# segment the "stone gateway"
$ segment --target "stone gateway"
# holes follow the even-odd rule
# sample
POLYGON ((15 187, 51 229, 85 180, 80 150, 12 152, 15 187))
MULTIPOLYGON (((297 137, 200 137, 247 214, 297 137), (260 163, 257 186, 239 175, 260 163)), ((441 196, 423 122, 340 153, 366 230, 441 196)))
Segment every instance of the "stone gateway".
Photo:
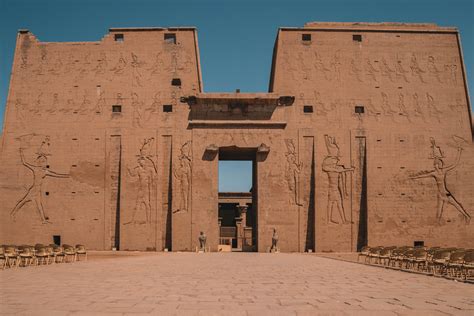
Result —
POLYGON ((207 247, 212 251, 236 250, 265 252, 273 247, 284 252, 324 251, 356 251, 367 245, 414 245, 474 248, 474 153, 471 109, 458 29, 429 24, 376 23, 311 23, 299 28, 280 28, 275 42, 268 93, 206 93, 203 89, 196 28, 114 28, 98 42, 42 42, 26 29, 18 32, 0 150, 0 244, 52 243, 56 239, 68 244, 84 244, 90 249, 109 250, 193 251, 207 247), (251 192, 218 192, 218 164, 220 160, 250 160, 254 169, 251 192), (207 239, 197 238, 204 231, 207 239))

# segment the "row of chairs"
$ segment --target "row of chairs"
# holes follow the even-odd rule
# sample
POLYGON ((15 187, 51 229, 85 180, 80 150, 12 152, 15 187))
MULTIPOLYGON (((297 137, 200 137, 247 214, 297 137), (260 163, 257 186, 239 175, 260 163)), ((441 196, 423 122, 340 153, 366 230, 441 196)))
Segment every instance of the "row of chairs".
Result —
POLYGON ((377 247, 364 247, 359 254, 358 261, 363 257, 366 264, 372 264, 401 269, 417 271, 467 280, 474 278, 474 249, 452 248, 430 247, 432 248, 422 247, 411 247, 407 246, 397 247, 396 246, 386 247, 379 246, 377 247))
POLYGON ((74 262, 79 260, 79 256, 83 256, 86 261, 87 259, 87 253, 85 245, 79 245, 73 246, 65 244, 61 246, 54 244, 47 245, 37 244, 35 246, 27 245, 22 245, 18 246, 14 245, 0 245, 0 261, 3 269, 23 266, 24 267, 34 265, 41 265, 66 262, 74 262))

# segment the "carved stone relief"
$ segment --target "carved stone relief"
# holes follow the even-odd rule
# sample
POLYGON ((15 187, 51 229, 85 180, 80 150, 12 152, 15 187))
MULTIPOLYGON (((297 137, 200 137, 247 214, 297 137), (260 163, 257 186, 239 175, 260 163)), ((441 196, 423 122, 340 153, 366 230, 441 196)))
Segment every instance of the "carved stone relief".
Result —
POLYGON ((143 102, 139 100, 138 94, 134 92, 133 92, 131 97, 132 115, 132 126, 135 127, 142 127, 141 120, 142 122, 142 112, 143 102))
POLYGON ((328 175, 328 194, 327 215, 326 219, 328 223, 340 224, 333 219, 333 211, 335 206, 338 210, 342 225, 350 223, 346 218, 344 207, 344 200, 348 198, 347 181, 346 173, 354 170, 356 168, 347 168, 343 165, 339 164, 340 157, 339 152, 339 148, 334 137, 325 135, 325 140, 328 154, 324 159, 322 165, 322 170, 328 175))
POLYGON ((99 114, 102 113, 104 106, 106 106, 105 93, 105 91, 100 91, 98 100, 97 100, 95 108, 95 113, 99 114))
POLYGON ((341 67, 340 52, 339 50, 334 53, 334 54, 330 64, 330 69, 331 67, 333 77, 331 78, 338 82, 341 81, 341 67))
POLYGON ((298 163, 296 148, 294 143, 292 139, 285 139, 285 143, 287 148, 287 151, 285 155, 287 160, 286 165, 286 170, 285 177, 288 185, 289 193, 289 205, 295 205, 302 206, 302 203, 300 201, 300 194, 299 190, 300 174, 303 166, 302 162, 298 163))
POLYGON ((387 116, 391 116, 393 120, 393 115, 397 112, 392 109, 390 104, 388 98, 387 94, 385 92, 381 92, 382 99, 382 103, 381 103, 383 114, 387 116))
POLYGON ((317 73, 317 74, 321 74, 320 76, 325 79, 327 80, 330 79, 329 75, 330 69, 325 66, 323 61, 320 55, 315 50, 314 55, 314 68, 316 69, 317 73))
POLYGON ((406 108, 404 99, 404 95, 403 93, 399 93, 398 98, 399 96, 398 105, 399 111, 399 115, 405 117, 410 123, 412 122, 410 118, 410 116, 406 108))
POLYGON ((88 113, 89 112, 93 110, 91 107, 91 101, 88 99, 87 92, 84 92, 83 99, 80 106, 79 113, 83 115, 88 113))
POLYGON ((386 77, 392 82, 393 82, 393 75, 395 72, 388 64, 388 63, 384 57, 382 57, 381 62, 381 63, 379 66, 381 76, 386 77))
POLYGON ((363 82, 362 75, 362 71, 357 64, 356 60, 355 59, 351 59, 350 70, 350 75, 354 76, 359 82, 363 82))
POLYGON ((49 149, 50 144, 49 137, 35 134, 27 134, 19 137, 20 145, 19 149, 21 164, 32 172, 33 176, 33 183, 30 184, 25 194, 16 204, 10 214, 13 220, 15 220, 17 214, 27 203, 32 202, 38 212, 38 213, 43 224, 49 223, 49 217, 46 215, 43 203, 43 197, 45 193, 42 188, 42 185, 46 177, 65 178, 69 177, 69 175, 55 172, 49 169, 48 158, 51 155, 49 149), (42 139, 35 153, 36 156, 34 162, 29 162, 29 159, 25 158, 25 151, 31 152, 31 148, 42 139))
POLYGON ((438 83, 442 83, 441 76, 442 76, 442 72, 439 70, 438 69, 435 63, 435 59, 433 56, 429 56, 428 59, 428 67, 427 65, 428 72, 430 75, 435 77, 438 83))
POLYGON ((159 113, 161 102, 161 93, 157 91, 153 97, 153 101, 148 107, 144 109, 144 115, 146 120, 149 121, 153 116, 154 115, 159 113))
POLYGON ((421 106, 417 92, 412 95, 413 99, 412 107, 414 110, 414 116, 421 118, 426 124, 426 119, 421 106))
POLYGON ((440 111, 437 107, 435 103, 434 97, 432 96, 428 93, 426 93, 427 105, 428 113, 430 117, 434 118, 440 123, 441 121, 440 116, 441 118, 442 111, 440 111))
POLYGON ((411 73, 413 77, 417 77, 422 83, 426 83, 426 81, 424 79, 423 75, 426 71, 420 68, 416 55, 413 53, 411 57, 411 61, 410 65, 411 73))
POLYGON ((146 64, 138 59, 138 56, 133 53, 131 53, 132 60, 130 66, 131 64, 132 70, 132 86, 138 87, 142 87, 142 79, 141 68, 146 64))
POLYGON ((410 71, 408 71, 404 68, 402 64, 402 60, 398 59, 395 68, 395 73, 396 77, 399 81, 401 79, 407 83, 409 83, 409 81, 407 78, 407 73, 410 71))
POLYGON ((124 225, 131 224, 143 224, 151 222, 152 208, 155 192, 154 188, 156 180, 157 170, 154 160, 154 156, 152 152, 152 146, 154 142, 154 137, 144 139, 139 150, 139 154, 137 156, 137 162, 136 166, 132 168, 128 168, 128 173, 130 177, 135 179, 138 183, 138 187, 136 191, 136 196, 135 203, 130 221, 124 223, 124 225), (145 222, 136 220, 137 213, 142 211, 145 213, 145 222))
POLYGON ((164 64, 161 52, 158 52, 155 57, 155 60, 151 67, 148 70, 150 71, 151 75, 158 75, 162 73, 164 69, 164 64))
POLYGON ((25 119, 26 105, 27 104, 23 104, 21 99, 19 98, 18 97, 15 101, 14 105, 15 111, 15 116, 17 121, 23 123, 25 119))
POLYGON ((447 173, 456 168, 460 161, 462 150, 461 144, 466 141, 459 137, 453 135, 453 139, 457 146, 457 154, 455 162, 450 165, 445 165, 445 157, 444 153, 439 146, 437 146, 434 138, 430 138, 431 144, 431 148, 430 159, 433 159, 433 170, 421 171, 409 177, 412 179, 431 178, 435 180, 438 192, 437 197, 437 212, 436 217, 439 223, 441 221, 445 205, 448 204, 452 206, 462 215, 467 225, 472 217, 470 215, 448 189, 446 181, 447 173))
POLYGON ((123 74, 127 65, 127 62, 121 53, 119 59, 117 62, 111 70, 113 72, 116 74, 123 74))
POLYGON ((177 188, 178 192, 177 207, 173 211, 173 213, 184 212, 189 212, 189 205, 191 190, 192 161, 191 154, 191 141, 187 141, 180 149, 180 155, 178 158, 178 165, 174 167, 173 174, 177 181, 177 188))
POLYGON ((99 57, 98 61, 97 59, 97 64, 95 68, 93 70, 97 76, 98 73, 99 74, 105 74, 106 71, 108 67, 107 56, 105 52, 100 52, 99 57))
POLYGON ((377 82, 378 81, 376 75, 376 74, 378 71, 372 64, 372 62, 367 57, 364 69, 365 71, 366 76, 375 82, 377 82))

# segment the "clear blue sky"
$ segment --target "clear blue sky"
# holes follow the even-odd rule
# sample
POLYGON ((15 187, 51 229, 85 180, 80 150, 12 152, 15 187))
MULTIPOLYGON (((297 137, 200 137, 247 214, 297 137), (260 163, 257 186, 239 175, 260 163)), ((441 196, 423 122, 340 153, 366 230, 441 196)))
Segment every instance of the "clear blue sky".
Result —
MULTIPOLYGON (((455 26, 460 29, 467 72, 471 91, 473 86, 474 54, 474 0, 331 0, 327 1, 313 0, 163 0, 10 0, 0 0, 0 115, 2 124, 17 30, 26 27, 42 41, 95 41, 101 39, 110 27, 154 26, 197 26, 205 92, 232 91, 239 87, 242 92, 267 91, 270 71, 273 46, 278 26, 300 26, 309 21, 333 21, 348 22, 357 21, 380 22, 384 21, 407 22, 433 22, 443 26, 455 26)), ((248 191, 248 183, 243 183, 236 187, 248 191)))

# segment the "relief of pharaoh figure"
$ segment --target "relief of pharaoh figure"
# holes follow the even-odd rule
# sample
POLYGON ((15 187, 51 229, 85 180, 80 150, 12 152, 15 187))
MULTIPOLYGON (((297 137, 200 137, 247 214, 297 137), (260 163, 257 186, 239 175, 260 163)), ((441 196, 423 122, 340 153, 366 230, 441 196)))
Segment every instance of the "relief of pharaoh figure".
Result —
POLYGON ((10 214, 14 221, 18 211, 29 202, 33 202, 34 205, 39 214, 43 224, 50 223, 48 218, 45 212, 42 198, 45 193, 43 192, 42 185, 46 177, 63 178, 69 177, 69 175, 55 172, 49 169, 47 158, 49 151, 44 147, 49 145, 49 138, 48 135, 42 143, 38 150, 37 157, 34 163, 30 163, 25 159, 24 152, 24 148, 20 146, 20 155, 22 164, 33 173, 33 182, 28 189, 26 193, 17 203, 10 214))
POLYGON ((157 171, 154 164, 150 163, 149 159, 143 156, 139 156, 137 162, 137 166, 132 169, 128 169, 130 177, 134 178, 138 178, 138 182, 137 195, 135 204, 132 215, 131 220, 125 224, 135 223, 144 224, 143 222, 137 222, 135 218, 138 211, 144 209, 146 218, 146 223, 149 223, 151 220, 152 202, 152 195, 154 183, 155 175, 157 171))
POLYGON ((354 170, 356 168, 347 168, 339 164, 339 148, 334 137, 325 135, 325 140, 328 152, 328 154, 323 161, 322 166, 322 170, 328 174, 328 193, 327 216, 327 222, 330 223, 339 224, 339 222, 333 220, 333 214, 334 206, 336 206, 338 210, 340 218, 343 224, 350 223, 346 218, 344 207, 344 198, 347 197, 346 180, 346 173, 354 170))
POLYGON ((439 146, 437 146, 435 140, 431 137, 431 149, 432 151, 430 159, 434 159, 433 164, 435 169, 427 171, 422 171, 410 176, 411 179, 434 178, 436 183, 438 192, 437 197, 437 213, 436 217, 439 223, 441 221, 445 203, 452 205, 463 217, 466 223, 470 222, 471 217, 470 215, 457 200, 447 187, 446 182, 447 173, 457 167, 460 161, 462 147, 458 146, 456 159, 453 164, 446 166, 443 160, 445 157, 439 146))
POLYGON ((180 211, 188 212, 189 208, 189 199, 191 183, 191 165, 190 146, 191 142, 189 141, 183 145, 181 149, 181 153, 178 159, 180 164, 174 169, 174 175, 178 182, 178 189, 179 193, 178 206, 176 210, 172 213, 182 212, 180 211))

